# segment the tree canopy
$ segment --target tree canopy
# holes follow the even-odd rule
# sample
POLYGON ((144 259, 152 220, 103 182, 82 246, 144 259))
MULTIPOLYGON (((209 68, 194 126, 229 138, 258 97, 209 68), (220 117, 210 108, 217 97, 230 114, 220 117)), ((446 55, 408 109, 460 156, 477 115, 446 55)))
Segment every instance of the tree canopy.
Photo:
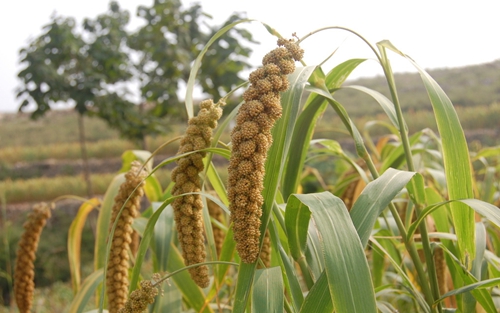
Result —
MULTIPOLYGON (((184 8, 179 0, 155 0, 151 7, 141 6, 137 9, 137 14, 144 22, 140 28, 132 32, 127 30, 130 17, 129 12, 120 8, 117 2, 111 2, 107 11, 93 19, 85 19, 79 28, 74 18, 53 15, 50 23, 43 27, 43 32, 20 51, 20 63, 25 67, 17 74, 22 82, 17 95, 21 102, 20 111, 34 105, 33 118, 41 117, 58 102, 72 103, 78 113, 101 117, 112 127, 118 129, 123 136, 134 141, 142 141, 145 136, 161 133, 167 130, 165 118, 174 118, 183 114, 178 92, 188 79, 192 62, 215 32, 224 25, 209 25, 210 16, 202 11, 201 5, 197 4, 184 8), (133 90, 138 85, 140 90, 133 90)), ((202 91, 217 99, 243 81, 238 74, 249 66, 247 61, 252 49, 242 44, 253 42, 251 34, 245 30, 234 28, 214 43, 206 55, 197 78, 202 91)), ((225 25, 241 18, 238 13, 228 17, 225 25)))

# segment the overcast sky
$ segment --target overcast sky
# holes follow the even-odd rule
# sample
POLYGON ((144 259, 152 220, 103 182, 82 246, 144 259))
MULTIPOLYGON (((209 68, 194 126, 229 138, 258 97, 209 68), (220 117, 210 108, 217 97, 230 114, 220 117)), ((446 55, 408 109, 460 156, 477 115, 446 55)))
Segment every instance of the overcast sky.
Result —
MULTIPOLYGON (((233 11, 246 12, 247 17, 268 23, 287 38, 295 31, 299 37, 324 26, 343 26, 353 29, 374 44, 382 39, 388 39, 402 51, 409 55, 424 68, 436 68, 453 67, 490 62, 500 58, 500 19, 498 15, 497 1, 487 0, 466 1, 438 0, 405 1, 401 0, 319 0, 293 1, 253 0, 206 0, 201 2, 204 11, 214 16, 214 24, 221 24, 233 11)), ((29 39, 40 35, 42 26, 49 23, 51 15, 55 12, 59 15, 76 18, 79 22, 86 17, 92 18, 106 11, 109 2, 100 0, 75 1, 71 0, 25 0, 21 1, 3 1, 0 7, 0 112, 15 112, 19 105, 15 98, 15 88, 20 85, 16 75, 20 68, 18 62, 18 50, 27 44, 29 39)), ((374 58, 369 49, 356 38, 346 32, 337 30, 323 32, 305 41, 302 46, 305 51, 305 62, 309 65, 318 64, 333 51, 339 48, 333 59, 324 67, 325 73, 335 65, 348 59, 360 57, 374 58)), ((259 22, 244 24, 261 44, 253 49, 252 64, 258 66, 263 55, 275 47, 275 38, 268 34, 259 22)), ((119 4, 131 12, 132 17, 131 28, 136 28, 141 23, 135 16, 137 6, 142 5, 150 6, 154 0, 118 0, 119 4)), ((376 62, 367 62, 354 72, 353 77, 378 75, 382 73, 376 62)), ((395 71, 412 71, 412 67, 399 56, 390 55, 395 71)), ((186 6, 194 1, 183 0, 186 6)))

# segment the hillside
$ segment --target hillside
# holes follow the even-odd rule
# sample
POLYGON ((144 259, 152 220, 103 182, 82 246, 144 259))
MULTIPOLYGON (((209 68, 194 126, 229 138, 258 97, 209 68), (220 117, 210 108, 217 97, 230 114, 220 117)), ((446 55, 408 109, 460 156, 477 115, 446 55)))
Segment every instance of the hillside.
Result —
MULTIPOLYGON (((433 69, 427 71, 438 83, 450 98, 453 104, 457 107, 472 107, 489 105, 496 102, 500 102, 500 59, 490 63, 454 68, 433 69)), ((429 110, 431 109, 424 86, 418 73, 399 73, 394 75, 403 109, 408 111, 429 110)), ((357 91, 351 90, 340 90, 335 95, 336 99, 340 101, 353 116, 382 113, 380 107, 375 104, 371 98, 357 91)), ((387 87, 387 83, 384 77, 381 76, 372 78, 363 78, 351 81, 347 81, 345 85, 360 85, 381 92, 389 98, 389 92, 387 87)))
MULTIPOLYGON (((64 187, 74 184, 79 186, 65 192, 85 196, 85 189, 81 178, 82 168, 76 123, 76 113, 72 111, 52 111, 45 117, 35 121, 29 119, 29 114, 5 114, 0 119, 0 190, 5 190, 7 203, 31 201, 49 200, 58 195, 64 187), (41 186, 50 185, 54 190, 49 199, 43 199, 34 192, 26 192, 26 187, 36 191, 41 186)), ((500 145, 500 60, 491 63, 458 68, 430 70, 429 72, 438 82, 449 96, 454 104, 469 142, 485 146, 500 145)), ((128 149, 138 149, 133 144, 120 138, 116 131, 109 129, 104 122, 98 119, 86 117, 87 145, 96 194, 102 194, 116 171, 121 167, 121 153, 128 149)), ((396 82, 410 133, 427 128, 435 129, 434 119, 426 92, 418 74, 408 73, 395 74, 396 82)), ((373 120, 387 120, 380 107, 372 98, 357 91, 346 89, 337 91, 334 96, 345 107, 360 130, 363 131, 366 123, 373 120)), ((316 137, 325 138, 333 138, 341 141, 344 150, 352 150, 352 141, 343 134, 343 126, 333 110, 328 109, 317 126, 316 137)), ((381 92, 388 96, 386 83, 383 77, 375 77, 348 81, 345 85, 361 85, 381 92)), ((172 126, 170 135, 147 139, 151 151, 165 142, 182 134, 186 124, 182 122, 172 126)), ((155 161, 160 161, 177 152, 177 142, 162 150, 155 161)), ((375 137, 388 131, 385 129, 371 129, 371 135, 375 137)), ((160 173, 163 178, 168 180, 168 171, 160 173)), ((228 141, 230 136, 225 132, 223 140, 228 141)), ((48 195, 47 188, 43 186, 44 195, 48 195)))

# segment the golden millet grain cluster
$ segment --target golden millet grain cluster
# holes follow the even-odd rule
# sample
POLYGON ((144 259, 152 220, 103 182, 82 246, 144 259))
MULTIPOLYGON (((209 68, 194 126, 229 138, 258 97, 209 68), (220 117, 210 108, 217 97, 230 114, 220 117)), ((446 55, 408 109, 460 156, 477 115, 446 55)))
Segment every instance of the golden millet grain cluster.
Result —
POLYGON ((14 284, 14 293, 19 312, 23 313, 27 313, 31 311, 35 286, 34 281, 35 272, 34 271, 34 262, 36 258, 36 253, 41 233, 45 225, 47 220, 51 215, 51 206, 45 203, 35 204, 32 212, 28 215, 28 219, 23 226, 25 230, 18 244, 17 256, 15 265, 14 284))
POLYGON ((303 51, 298 45, 289 40, 279 39, 277 48, 266 55, 263 59, 263 67, 258 69, 251 73, 249 78, 251 85, 243 95, 244 103, 239 110, 236 120, 236 125, 231 134, 232 152, 229 168, 228 187, 228 195, 230 203, 231 218, 233 222, 234 238, 237 244, 236 248, 243 261, 247 263, 252 263, 256 261, 259 253, 259 240, 263 198, 261 193, 263 189, 264 167, 268 150, 272 143, 271 130, 275 123, 281 116, 280 93, 288 89, 289 83, 286 75, 293 73, 295 69, 295 62, 302 59, 303 51))
POLYGON ((446 272, 447 270, 444 255, 443 249, 441 248, 435 248, 433 257, 434 259, 436 270, 438 285, 439 291, 441 295, 445 294, 447 292, 446 279, 446 272))
POLYGON ((117 313, 141 313, 145 312, 149 304, 154 303, 155 299, 159 292, 158 287, 155 286, 152 281, 148 280, 144 280, 140 282, 140 288, 133 291, 130 295, 123 308, 119 309, 117 313))
POLYGON ((144 183, 147 173, 138 161, 133 161, 131 168, 125 175, 125 182, 121 185, 113 206, 110 227, 110 231, 118 216, 117 224, 113 236, 110 240, 112 241, 110 254, 108 259, 106 277, 106 290, 108 298, 108 309, 110 313, 116 313, 119 309, 124 307, 127 298, 129 282, 128 278, 129 258, 129 251, 133 233, 132 222, 137 215, 140 207, 140 200, 144 193, 143 188, 144 183), (123 206, 120 216, 117 215, 123 206))
MULTIPOLYGON (((175 199, 172 204, 179 240, 182 250, 184 261, 187 266, 204 262, 206 255, 203 231, 203 223, 202 214, 203 204, 201 196, 197 194, 183 196, 175 199)), ((201 101, 199 114, 189 120, 186 132, 180 143, 178 154, 182 154, 210 147, 213 129, 217 127, 217 122, 222 114, 222 109, 211 100, 201 101)), ((173 196, 182 194, 201 191, 201 186, 199 174, 204 169, 203 160, 206 154, 205 152, 195 152, 177 160, 177 165, 171 174, 171 179, 175 183, 172 192, 173 196)), ((189 269, 191 277, 197 285, 203 288, 209 286, 208 266, 199 266, 189 269)))
POLYGON ((263 263, 265 268, 269 268, 271 265, 271 246, 270 235, 269 230, 266 230, 265 235, 263 239, 263 243, 259 258, 261 259, 263 263))

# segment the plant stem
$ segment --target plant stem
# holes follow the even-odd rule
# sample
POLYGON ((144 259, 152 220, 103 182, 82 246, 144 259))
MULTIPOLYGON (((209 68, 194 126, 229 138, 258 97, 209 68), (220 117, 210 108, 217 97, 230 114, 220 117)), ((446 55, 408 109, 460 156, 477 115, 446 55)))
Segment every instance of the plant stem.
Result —
POLYGON ((308 290, 310 290, 313 286, 315 282, 314 281, 309 270, 309 266, 307 263, 305 256, 301 256, 301 258, 297 260, 298 263, 300 268, 303 275, 304 280, 307 286, 308 290))
MULTIPOLYGON (((405 227, 394 204, 392 202, 389 204, 389 208, 392 214, 398 228, 400 235, 405 246, 408 251, 413 262, 419 278, 421 288, 428 305, 432 309, 434 301, 434 296, 433 292, 429 286, 426 282, 426 274, 423 267, 419 256, 413 240, 408 240, 408 239, 405 227)), ((375 179, 379 177, 379 174, 374 165, 371 159, 368 154, 363 158, 367 165, 373 178, 375 179)), ((438 307, 439 312, 441 312, 440 307, 438 307)), ((432 263, 433 261, 432 257, 431 255, 432 263)), ((437 285, 437 278, 436 283, 437 285)), ((434 272, 435 275, 435 269, 434 272)))
MULTIPOLYGON (((383 68, 385 76, 387 80, 395 109, 398 121, 401 140, 404 148, 407 166, 409 171, 415 172, 415 168, 414 164, 406 125, 397 93, 396 86, 392 70, 384 48, 380 46, 381 56, 381 64, 383 68)), ((426 259, 427 269, 432 295, 432 301, 427 300, 432 309, 432 303, 436 300, 440 297, 439 289, 433 256, 428 235, 428 231, 425 222, 422 222, 419 226, 424 254, 426 259)), ((417 254, 414 259, 413 255, 412 257, 420 279, 420 284, 424 290, 424 286, 428 289, 425 277, 425 272, 422 273, 418 272, 418 267, 417 266, 420 262, 417 254)), ((421 213, 422 205, 423 204, 415 203, 415 212, 417 219, 421 213)), ((409 250, 410 254, 417 252, 415 247, 412 243, 409 250)), ((437 306, 438 312, 442 312, 442 307, 440 302, 437 306)), ((425 298, 429 298, 427 294, 425 298)))

